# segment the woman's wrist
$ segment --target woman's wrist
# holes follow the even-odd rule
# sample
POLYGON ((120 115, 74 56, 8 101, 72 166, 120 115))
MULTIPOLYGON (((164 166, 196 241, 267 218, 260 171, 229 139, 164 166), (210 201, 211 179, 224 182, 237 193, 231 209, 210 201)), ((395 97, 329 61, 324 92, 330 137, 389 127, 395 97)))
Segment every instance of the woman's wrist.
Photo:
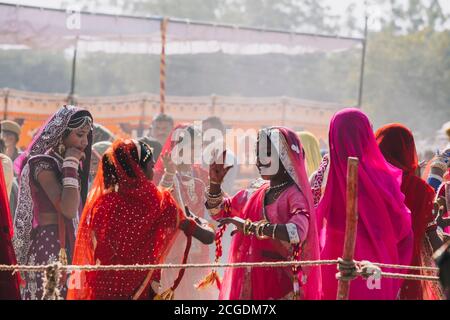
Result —
POLYGON ((207 209, 209 210, 220 207, 220 206, 223 202, 224 195, 223 191, 219 188, 219 189, 220 190, 212 191, 210 187, 207 187, 205 191, 206 205, 207 209))
POLYGON ((164 170, 164 174, 168 175, 169 176, 175 176, 176 174, 176 170, 168 170, 166 167, 164 170))
POLYGON ((220 181, 209 178, 209 181, 210 185, 216 185, 221 186, 223 182, 224 181, 220 181))
POLYGON ((222 192, 221 185, 219 184, 211 184, 211 181, 208 189, 210 194, 214 195, 216 194, 220 194, 222 192))
POLYGON ((170 174, 172 173, 165 172, 162 178, 160 185, 165 188, 169 188, 173 186, 174 182, 174 180, 175 174, 170 174))

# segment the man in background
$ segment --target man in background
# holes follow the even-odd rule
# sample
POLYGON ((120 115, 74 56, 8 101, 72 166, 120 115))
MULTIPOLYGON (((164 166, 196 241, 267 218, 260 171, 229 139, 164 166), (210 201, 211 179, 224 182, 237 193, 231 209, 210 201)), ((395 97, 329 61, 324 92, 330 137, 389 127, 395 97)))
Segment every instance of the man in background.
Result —
POLYGON ((162 146, 165 144, 166 140, 174 127, 174 121, 172 117, 163 113, 156 115, 152 122, 149 133, 147 136, 139 138, 139 141, 143 142, 149 145, 153 150, 154 161, 157 161, 162 150, 162 146))
POLYGON ((21 132, 21 128, 19 124, 13 121, 9 120, 2 120, 1 123, 1 137, 4 141, 5 145, 5 154, 14 162, 16 158, 20 155, 21 152, 17 146, 21 132))

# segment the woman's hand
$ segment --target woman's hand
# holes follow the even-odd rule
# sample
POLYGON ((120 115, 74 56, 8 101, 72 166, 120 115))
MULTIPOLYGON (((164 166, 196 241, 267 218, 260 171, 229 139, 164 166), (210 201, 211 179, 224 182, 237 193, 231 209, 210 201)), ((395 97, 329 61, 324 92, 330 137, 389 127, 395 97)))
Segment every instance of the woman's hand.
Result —
POLYGON ((215 233, 213 229, 207 226, 199 225, 194 219, 190 218, 186 218, 180 222, 179 227, 185 234, 187 237, 191 236, 195 238, 204 244, 207 245, 214 243, 215 237, 215 233), (196 224, 193 230, 192 228, 192 223, 196 224))
POLYGON ((69 157, 73 157, 79 160, 79 161, 83 161, 86 157, 85 153, 76 148, 72 147, 69 147, 65 152, 64 158, 65 156, 65 158, 69 157))
POLYGON ((209 173, 210 181, 214 182, 216 184, 221 184, 223 181, 225 177, 228 172, 233 166, 225 167, 226 150, 222 153, 221 160, 217 155, 218 151, 214 150, 212 156, 214 160, 212 164, 210 165, 209 169, 209 173))
POLYGON ((201 226, 207 224, 207 222, 206 220, 202 221, 203 220, 192 212, 190 210, 186 205, 185 207, 185 212, 187 217, 193 219, 197 224, 201 226))
POLYGON ((232 236, 239 232, 243 232, 244 222, 241 220, 243 219, 229 218, 218 219, 219 224, 218 226, 219 228, 224 225, 232 224, 237 228, 231 232, 231 236, 232 236))
POLYGON ((176 173, 176 164, 172 161, 171 154, 170 152, 167 152, 162 155, 162 159, 164 167, 167 173, 174 174, 176 173))
POLYGON ((190 222, 189 219, 185 219, 181 221, 180 220, 179 229, 181 230, 185 232, 186 232, 189 227, 190 222))

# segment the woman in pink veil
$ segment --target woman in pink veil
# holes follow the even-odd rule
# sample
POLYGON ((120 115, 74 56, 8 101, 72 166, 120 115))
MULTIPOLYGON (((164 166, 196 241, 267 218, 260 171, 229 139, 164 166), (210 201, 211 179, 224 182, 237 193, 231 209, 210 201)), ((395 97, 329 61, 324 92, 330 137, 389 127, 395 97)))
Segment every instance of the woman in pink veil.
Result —
MULTIPOLYGON (((330 152, 330 165, 328 178, 323 197, 317 209, 317 215, 320 229, 324 220, 326 221, 326 235, 325 244, 321 253, 321 259, 335 259, 342 256, 346 221, 346 184, 347 162, 348 157, 355 157, 359 158, 358 179, 358 219, 355 255, 355 260, 367 260, 373 262, 396 264, 410 264, 413 245, 413 237, 410 212, 404 203, 405 197, 400 189, 402 172, 389 164, 384 158, 378 147, 368 117, 358 109, 345 109, 335 114, 331 121, 329 134, 330 152)), ((381 283, 370 286, 370 282, 360 278, 351 282, 350 291, 350 299, 396 299, 401 285, 401 280, 382 278, 381 283)), ((337 289, 336 266, 322 266, 324 299, 336 299, 337 289)))
MULTIPOLYGON (((295 132, 283 127, 273 127, 259 131, 258 140, 257 165, 263 180, 255 183, 252 189, 242 190, 231 198, 223 198, 223 193, 219 187, 228 169, 217 160, 210 168, 210 185, 207 191, 207 207, 213 219, 220 221, 222 225, 234 224, 238 231, 234 231, 229 256, 229 263, 249 262, 253 263, 298 260, 319 260, 319 249, 314 206, 305 168, 303 148, 295 132)), ((277 268, 254 267, 252 268, 227 268, 222 284, 219 298, 226 300, 248 299, 255 300, 280 299, 320 299, 321 293, 320 267, 300 268, 281 267, 277 268)))

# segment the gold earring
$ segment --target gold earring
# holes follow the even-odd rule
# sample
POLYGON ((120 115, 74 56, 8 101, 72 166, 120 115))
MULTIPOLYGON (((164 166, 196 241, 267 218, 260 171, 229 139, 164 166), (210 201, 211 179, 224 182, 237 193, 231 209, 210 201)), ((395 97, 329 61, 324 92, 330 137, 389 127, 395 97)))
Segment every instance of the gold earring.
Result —
POLYGON ((63 156, 65 152, 65 148, 66 149, 64 144, 61 142, 60 143, 58 147, 58 151, 61 156, 63 156))

